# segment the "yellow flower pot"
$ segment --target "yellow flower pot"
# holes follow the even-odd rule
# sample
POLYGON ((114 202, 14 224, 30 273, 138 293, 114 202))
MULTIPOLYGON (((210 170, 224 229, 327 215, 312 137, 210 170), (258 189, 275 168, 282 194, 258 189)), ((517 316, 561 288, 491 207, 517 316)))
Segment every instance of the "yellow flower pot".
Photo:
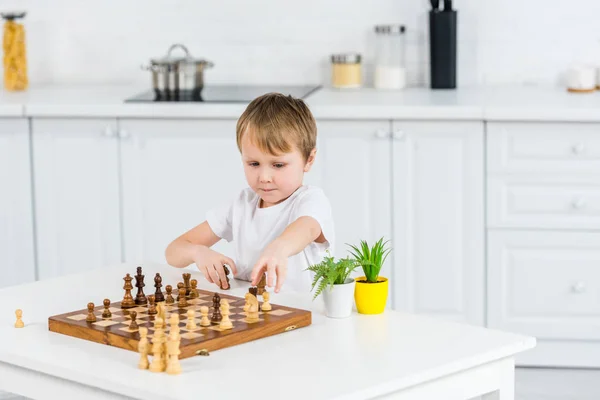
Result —
POLYGON ((354 295, 358 313, 365 314, 379 314, 383 312, 387 303, 389 280, 384 277, 378 277, 377 282, 375 283, 368 283, 365 276, 356 278, 355 291, 354 295))

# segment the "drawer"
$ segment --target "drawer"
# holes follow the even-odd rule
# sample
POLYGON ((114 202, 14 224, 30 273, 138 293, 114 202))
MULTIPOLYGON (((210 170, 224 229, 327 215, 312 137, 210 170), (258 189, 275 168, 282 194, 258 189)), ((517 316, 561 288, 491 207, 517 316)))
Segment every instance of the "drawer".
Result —
POLYGON ((495 175, 487 178, 487 209, 488 227, 539 228, 584 229, 600 229, 600 175, 575 175, 571 176, 551 175, 495 175))
POLYGON ((524 123, 488 123, 486 128, 487 134, 487 166, 488 172, 569 172, 600 173, 600 124, 584 123, 524 123))
POLYGON ((491 230, 488 235, 488 323, 490 327, 533 335, 541 339, 561 339, 600 340, 600 233, 491 230))

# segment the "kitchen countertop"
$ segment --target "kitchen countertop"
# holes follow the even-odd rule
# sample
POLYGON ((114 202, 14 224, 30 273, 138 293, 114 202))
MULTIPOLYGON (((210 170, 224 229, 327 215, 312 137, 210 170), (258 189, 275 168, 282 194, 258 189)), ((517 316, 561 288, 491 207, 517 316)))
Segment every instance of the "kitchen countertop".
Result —
MULTIPOLYGON (((325 87, 310 95, 306 100, 317 119, 404 119, 427 120, 491 120, 600 122, 600 92, 580 94, 569 93, 560 87, 508 87, 468 87, 455 90, 444 90, 434 91, 427 88, 411 88, 400 91, 380 91, 370 88, 346 90, 338 90, 325 87)), ((0 117, 45 117, 172 118, 238 118, 246 107, 245 103, 124 103, 124 99, 145 91, 147 87, 123 86, 40 86, 21 93, 0 92, 0 117)))

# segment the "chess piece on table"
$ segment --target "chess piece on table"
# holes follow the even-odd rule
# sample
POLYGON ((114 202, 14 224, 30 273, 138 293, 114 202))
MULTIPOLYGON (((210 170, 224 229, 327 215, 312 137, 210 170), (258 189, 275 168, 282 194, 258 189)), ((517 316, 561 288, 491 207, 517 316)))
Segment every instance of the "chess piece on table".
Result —
POLYGON ((148 355, 150 351, 150 344, 147 337, 148 329, 145 327, 139 327, 140 340, 138 346, 138 351, 140 354, 140 358, 138 364, 138 368, 143 369, 148 369, 149 365, 148 355))
POLYGON ((195 311, 190 309, 190 310, 187 311, 187 320, 186 329, 189 330, 193 330, 197 328, 197 326, 195 320, 195 311))
POLYGON ((199 297, 199 293, 197 287, 197 283, 198 283, 196 279, 192 279, 191 282, 191 284, 190 299, 194 299, 199 297))
POLYGON ((135 277, 136 281, 136 285, 135 285, 138 290, 136 296, 135 301, 134 301, 136 305, 146 305, 147 303, 147 299, 143 290, 143 287, 145 287, 144 278, 145 277, 142 273, 142 267, 138 266, 136 270, 136 274, 135 277))
POLYGON ((243 309, 244 312, 247 312, 250 304, 249 299, 251 295, 251 293, 246 293, 245 296, 245 303, 243 309))
POLYGON ((223 265, 223 267, 226 279, 226 284, 225 286, 221 280, 219 283, 220 289, 224 290, 228 290, 230 289, 229 270, 226 265, 223 265))
POLYGON ((208 317, 209 311, 209 310, 208 306, 201 306, 200 309, 201 315, 202 317, 200 322, 200 326, 205 327, 212 325, 208 317))
POLYGON ((112 314, 109 308, 110 306, 110 299, 104 299, 103 302, 104 309, 102 314, 102 318, 105 319, 111 318, 112 316, 112 314))
POLYGON ((179 308, 183 308, 188 306, 187 299, 185 293, 185 288, 180 288, 179 290, 179 294, 178 298, 179 298, 178 302, 178 306, 179 308))
POLYGON ((89 322, 96 322, 96 317, 94 313, 94 308, 95 306, 93 302, 89 302, 87 305, 88 315, 87 313, 86 321, 89 322))
POLYGON ((153 372, 161 372, 164 370, 164 366, 165 362, 163 357, 165 352, 164 350, 165 336, 164 329, 162 325, 162 319, 159 317, 157 317, 154 322, 155 331, 152 340, 152 348, 153 358, 152 362, 149 367, 149 370, 153 372))
POLYGON ((180 339, 175 339, 170 336, 167 340, 166 347, 166 354, 167 358, 166 373, 172 375, 180 374, 182 372, 181 365, 179 360, 180 348, 180 339))
POLYGON ((170 324, 170 327, 169 338, 173 338, 175 340, 180 340, 179 316, 180 315, 176 313, 172 313, 169 320, 170 324))
POLYGON ((164 295, 161 290, 162 284, 162 278, 159 273, 156 273, 154 280, 156 290, 154 296, 155 294, 155 300, 157 303, 166 301, 165 300, 164 295))
POLYGON ((270 300, 270 296, 269 292, 265 291, 264 291, 262 295, 263 299, 263 303, 261 307, 261 310, 264 311, 271 311, 272 309, 272 307, 269 301, 270 300))
POLYGON ((157 316, 163 319, 163 321, 166 321, 166 311, 163 302, 156 304, 157 316))
MULTIPOLYGON (((180 294, 180 289, 184 288, 184 283, 182 282, 178 282, 177 287, 177 295, 178 293, 176 300, 179 301, 180 301, 180 297, 179 292, 180 294)), ((185 291, 184 292, 185 294, 185 291)))
POLYGON ((121 302, 121 308, 132 308, 136 306, 133 298, 131 294, 131 291, 133 288, 132 282, 133 278, 128 272, 125 277, 123 279, 125 282, 123 289, 125 289, 125 293, 122 301, 121 302))
POLYGON ((14 325, 15 328, 22 328, 24 327, 24 323, 22 320, 22 315, 23 313, 21 309, 17 309, 15 312, 16 317, 16 321, 14 325))
POLYGON ((158 312, 156 308, 155 299, 154 295, 148 295, 147 297, 149 305, 148 309, 147 314, 152 315, 154 315, 158 313, 158 312))
POLYGON ((230 313, 228 300, 224 299, 222 301, 221 299, 221 304, 220 308, 221 308, 222 319, 219 326, 222 329, 232 329, 233 327, 231 320, 229 318, 230 313))
POLYGON ((172 287, 171 285, 167 285, 165 289, 167 294, 165 301, 166 304, 173 304, 175 300, 174 299, 172 295, 172 287))
POLYGON ((246 316, 248 320, 258 320, 259 318, 258 313, 259 309, 258 305, 258 301, 256 297, 252 294, 250 293, 249 292, 247 301, 248 303, 248 309, 246 313, 246 316))
POLYGON ((191 273, 183 273, 182 276, 184 281, 185 295, 188 296, 189 296, 191 289, 190 278, 191 280, 191 273))
POLYGON ((261 278, 257 286, 257 295, 262 295, 265 290, 266 284, 266 273, 263 273, 261 278))
POLYGON ((137 323, 137 312, 135 311, 131 311, 130 313, 130 317, 131 321, 129 327, 130 330, 138 330, 139 328, 138 324, 137 323))
POLYGON ((213 294, 213 313, 211 317, 211 323, 214 324, 219 324, 222 319, 222 316, 220 312, 220 301, 221 301, 220 297, 218 293, 213 294))

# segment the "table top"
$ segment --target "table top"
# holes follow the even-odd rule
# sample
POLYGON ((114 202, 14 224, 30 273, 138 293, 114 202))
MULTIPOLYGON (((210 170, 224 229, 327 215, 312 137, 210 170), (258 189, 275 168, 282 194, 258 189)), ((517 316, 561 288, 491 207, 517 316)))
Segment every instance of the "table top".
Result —
MULTIPOLYGON (((122 264, 0 290, 0 361, 78 383, 99 388, 135 398, 175 399, 199 393, 206 397, 221 396, 249 399, 263 399, 265 394, 292 399, 308 398, 347 399, 373 397, 516 354, 534 347, 535 338, 498 331, 390 310, 378 315, 364 315, 354 312, 351 317, 339 320, 326 317, 320 299, 313 301, 311 294, 289 293, 271 293, 271 303, 306 309, 313 311, 312 324, 308 327, 212 352, 209 357, 197 357, 181 360, 182 372, 179 376, 137 369, 139 354, 133 352, 48 331, 48 316, 85 308, 89 301, 100 304, 104 298, 120 300, 124 293, 123 278, 127 272, 134 276, 137 264, 122 264), (25 328, 14 329, 16 308, 22 309, 25 328)), ((249 287, 247 282, 232 280, 232 290, 223 291, 205 281, 201 273, 193 269, 182 270, 159 264, 141 264, 146 280, 146 295, 154 287, 150 278, 158 271, 166 282, 181 281, 181 272, 190 272, 198 281, 199 288, 243 297, 249 287)))

